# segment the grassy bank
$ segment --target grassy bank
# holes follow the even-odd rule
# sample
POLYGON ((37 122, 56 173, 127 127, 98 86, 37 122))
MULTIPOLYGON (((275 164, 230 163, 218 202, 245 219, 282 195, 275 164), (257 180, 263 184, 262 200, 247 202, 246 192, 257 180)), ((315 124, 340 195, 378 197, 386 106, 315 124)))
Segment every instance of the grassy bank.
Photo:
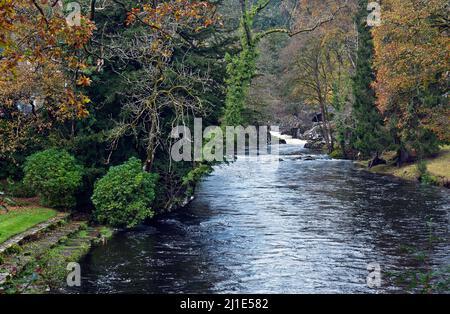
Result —
POLYGON ((50 290, 55 291, 65 286, 65 278, 68 274, 67 265, 71 262, 78 262, 90 249, 94 245, 106 243, 107 239, 113 236, 113 230, 104 226, 90 226, 87 218, 80 215, 70 218, 69 214, 59 212, 55 210, 38 206, 40 200, 36 198, 11 198, 14 205, 8 206, 7 211, 0 211, 0 242, 6 249, 0 253, 0 295, 4 293, 44 293, 50 290), (12 244, 12 237, 21 236, 12 244))
MULTIPOLYGON (((426 166, 426 172, 425 174, 419 170, 418 163, 414 163, 406 164, 400 167, 397 166, 393 160, 393 153, 387 153, 383 154, 382 158, 388 161, 386 165, 379 165, 367 170, 376 173, 390 175, 412 181, 424 181, 425 176, 427 183, 435 185, 449 187, 450 179, 450 145, 446 146, 442 147, 441 151, 435 156, 425 159, 424 163, 426 166)), ((356 163, 361 166, 367 167, 368 161, 357 161, 356 163)))
POLYGON ((88 226, 87 221, 70 221, 62 225, 58 228, 47 231, 40 239, 26 243, 19 247, 13 255, 5 255, 0 265, 0 273, 7 269, 11 270, 17 268, 17 272, 12 275, 4 284, 0 285, 0 295, 3 293, 9 294, 26 293, 45 293, 51 291, 55 292, 66 286, 66 277, 69 272, 67 269, 68 263, 80 261, 89 251, 93 245, 101 245, 107 242, 108 239, 113 236, 114 231, 108 227, 100 226, 88 226))
POLYGON ((54 210, 46 208, 26 208, 28 209, 23 209, 11 211, 7 213, 0 215, 0 243, 1 243, 18 234, 25 231, 34 226, 38 224, 46 221, 56 216, 57 212, 54 210))

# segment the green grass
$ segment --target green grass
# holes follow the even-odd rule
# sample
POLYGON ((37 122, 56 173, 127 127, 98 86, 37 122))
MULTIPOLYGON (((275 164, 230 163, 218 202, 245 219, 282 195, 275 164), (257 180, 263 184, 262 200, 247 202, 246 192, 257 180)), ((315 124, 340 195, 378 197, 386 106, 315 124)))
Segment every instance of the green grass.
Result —
POLYGON ((105 238, 108 239, 110 239, 113 235, 113 230, 108 227, 105 227, 105 226, 100 229, 100 235, 105 238))
POLYGON ((445 145, 447 146, 442 147, 442 149, 438 156, 436 158, 428 160, 427 164, 427 168, 430 173, 435 176, 442 177, 450 180, 450 145, 445 145))
MULTIPOLYGON (((427 167, 427 170, 437 186, 442 184, 440 183, 450 180, 450 144, 445 146, 441 147, 441 151, 436 156, 428 158, 424 161, 427 167)), ((374 167, 369 171, 376 173, 392 175, 403 179, 415 181, 419 180, 420 174, 417 168, 417 163, 406 164, 401 167, 397 167, 391 160, 395 154, 394 152, 389 152, 381 157, 388 161, 388 165, 379 165, 374 167)), ((357 164, 366 167, 369 161, 358 161, 357 164)))
POLYGON ((1 243, 18 234, 25 231, 30 228, 38 224, 56 216, 57 212, 55 210, 44 208, 34 208, 17 211, 13 211, 6 214, 0 215, 0 243, 1 243))

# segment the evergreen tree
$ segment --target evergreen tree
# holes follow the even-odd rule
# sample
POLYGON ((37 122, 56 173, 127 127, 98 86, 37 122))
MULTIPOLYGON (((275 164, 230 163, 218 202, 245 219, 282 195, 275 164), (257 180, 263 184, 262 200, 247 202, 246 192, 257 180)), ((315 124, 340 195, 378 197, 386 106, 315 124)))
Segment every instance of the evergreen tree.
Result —
POLYGON ((365 156, 377 155, 382 151, 385 146, 387 137, 383 124, 383 119, 381 114, 375 104, 375 92, 372 87, 372 83, 375 79, 375 75, 372 64, 374 47, 372 37, 367 22, 367 0, 359 0, 359 11, 356 17, 358 29, 358 40, 357 63, 356 73, 353 79, 353 90, 355 99, 353 107, 353 116, 355 123, 355 128, 353 134, 353 147, 365 156))

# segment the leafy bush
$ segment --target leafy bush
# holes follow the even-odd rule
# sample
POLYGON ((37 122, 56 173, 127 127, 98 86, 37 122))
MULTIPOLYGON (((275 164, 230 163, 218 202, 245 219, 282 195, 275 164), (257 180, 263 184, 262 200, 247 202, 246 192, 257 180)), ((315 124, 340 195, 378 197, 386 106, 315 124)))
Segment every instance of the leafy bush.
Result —
POLYGON ((150 218, 155 214, 150 205, 155 198, 155 184, 157 180, 157 175, 142 171, 141 161, 133 157, 124 164, 110 168, 107 174, 96 182, 92 199, 95 208, 94 212, 94 216, 98 222, 107 224, 116 227, 126 227, 130 228, 142 223, 145 219, 150 218))
POLYGON ((56 208, 71 209, 76 205, 76 200, 75 195, 82 183, 82 177, 83 171, 82 167, 78 165, 74 157, 70 155, 65 151, 54 149, 51 149, 36 153, 28 157, 25 163, 24 170, 25 174, 24 183, 33 189, 39 197, 42 205, 56 208))
POLYGON ((182 179, 182 185, 186 187, 186 192, 188 196, 194 194, 194 190, 198 182, 206 175, 212 172, 212 167, 209 165, 205 164, 201 164, 187 173, 182 179))
POLYGON ((422 160, 421 160, 417 163, 416 167, 419 174, 419 181, 425 184, 434 185, 438 185, 438 181, 436 177, 432 176, 428 171, 426 162, 422 160))
POLYGON ((422 160, 420 160, 417 164, 416 166, 420 176, 422 176, 426 174, 428 172, 426 162, 422 160))
POLYGON ((23 248, 17 244, 12 244, 11 246, 7 248, 4 252, 4 254, 8 256, 18 254, 22 252, 23 250, 23 248))
POLYGON ((329 155, 331 158, 336 159, 343 159, 344 157, 344 153, 343 155, 342 149, 338 148, 336 149, 334 149, 329 155))
POLYGON ((201 164, 187 173, 182 179, 182 184, 185 185, 195 184, 199 182, 204 176, 212 172, 212 168, 210 165, 202 164, 201 164))
POLYGON ((5 188, 7 194, 13 197, 23 198, 27 198, 35 196, 35 194, 33 190, 28 185, 23 183, 23 181, 14 181, 13 179, 9 178, 8 177, 7 182, 5 188))
POLYGON ((0 191, 0 210, 4 210, 5 211, 8 213, 9 211, 8 206, 15 205, 16 205, 14 201, 14 200, 11 199, 5 196, 5 193, 2 191, 0 191))

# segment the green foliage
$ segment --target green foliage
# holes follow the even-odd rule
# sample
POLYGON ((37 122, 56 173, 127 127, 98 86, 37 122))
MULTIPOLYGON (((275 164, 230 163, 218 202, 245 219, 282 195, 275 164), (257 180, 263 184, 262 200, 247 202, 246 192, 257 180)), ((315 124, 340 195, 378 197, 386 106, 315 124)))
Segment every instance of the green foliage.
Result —
POLYGON ((13 179, 9 178, 8 178, 5 186, 5 190, 7 194, 13 197, 26 198, 32 197, 36 195, 35 194, 33 190, 27 185, 22 181, 14 181, 13 179))
POLYGON ((195 186, 204 176, 212 172, 212 167, 206 164, 202 164, 188 172, 182 179, 182 183, 186 188, 187 186, 187 192, 188 194, 192 194, 195 186))
MULTIPOLYGON (((7 212, 8 214, 8 205, 14 204, 14 201, 7 197, 6 197, 4 192, 2 191, 0 191, 0 210, 3 210, 7 212)), ((1 231, 0 233, 1 235, 1 231)))
POLYGON ((17 244, 13 244, 4 251, 4 254, 7 255, 13 255, 21 253, 23 250, 23 248, 17 244))
POLYGON ((427 168, 427 165, 425 161, 421 160, 417 163, 416 167, 419 174, 419 179, 421 183, 432 185, 436 185, 439 183, 438 182, 437 178, 430 174, 427 168))
POLYGON ((241 125, 244 123, 242 115, 245 107, 245 103, 252 79, 256 71, 256 60, 258 55, 254 47, 245 47, 238 55, 234 56, 226 55, 227 67, 227 77, 226 81, 227 87, 227 91, 225 105, 224 124, 231 126, 241 125))
POLYGON ((406 124, 402 129, 397 130, 399 139, 404 147, 409 151, 415 151, 419 158, 424 158, 439 152, 439 145, 441 144, 436 135, 430 130, 423 127, 418 114, 418 104, 412 101, 408 106, 405 116, 403 118, 406 124))
POLYGON ((421 176, 427 173, 427 167, 426 162, 424 162, 423 160, 417 163, 417 169, 418 171, 421 176))
POLYGON ((75 207, 76 203, 75 195, 82 183, 83 169, 70 154, 63 150, 49 149, 44 151, 36 153, 28 157, 25 163, 24 170, 25 174, 24 183, 36 192, 40 198, 41 204, 45 206, 64 209, 70 209, 75 207))
POLYGON ((383 124, 383 119, 375 104, 375 93, 371 85, 375 78, 372 63, 374 46, 372 37, 367 22, 367 0, 360 0, 359 3, 360 8, 357 17, 357 21, 359 37, 359 42, 357 54, 357 64, 356 73, 353 79, 353 91, 355 99, 353 107, 353 117, 355 121, 355 127, 352 140, 354 148, 359 151, 365 156, 370 156, 383 150, 386 144, 387 133, 385 132, 383 124))
POLYGON ((329 155, 331 158, 336 159, 341 159, 345 158, 344 154, 341 148, 336 148, 338 149, 334 149, 329 155))
POLYGON ((113 235, 114 234, 113 230, 107 227, 102 227, 99 232, 100 232, 100 236, 104 239, 110 239, 113 235))
POLYGON ((88 229, 88 224, 86 222, 82 222, 80 225, 79 230, 83 230, 84 231, 88 229))
POLYGON ((123 164, 115 167, 111 167, 106 175, 95 183, 94 192, 92 199, 95 209, 93 214, 98 222, 107 224, 116 227, 125 227, 130 228, 142 223, 145 219, 150 218, 154 215, 151 205, 155 197, 155 187, 157 179, 157 175, 142 171, 141 161, 133 157, 123 164))
MULTIPOLYGON (((5 158, 5 159, 0 158, 0 179, 6 179, 12 176, 17 177, 21 177, 22 175, 22 170, 20 166, 17 164, 20 162, 14 162, 5 158)), ((22 160, 23 156, 19 156, 21 157, 22 160)))
POLYGON ((257 69, 257 63, 258 53, 256 45, 260 39, 253 37, 252 30, 254 19, 258 12, 259 2, 253 4, 249 11, 242 12, 243 16, 242 15, 239 31, 241 43, 241 49, 240 53, 232 56, 228 53, 225 58, 227 65, 227 78, 225 81, 227 87, 226 94, 224 118, 224 125, 231 126, 243 125, 245 123, 243 115, 250 86, 257 69))

